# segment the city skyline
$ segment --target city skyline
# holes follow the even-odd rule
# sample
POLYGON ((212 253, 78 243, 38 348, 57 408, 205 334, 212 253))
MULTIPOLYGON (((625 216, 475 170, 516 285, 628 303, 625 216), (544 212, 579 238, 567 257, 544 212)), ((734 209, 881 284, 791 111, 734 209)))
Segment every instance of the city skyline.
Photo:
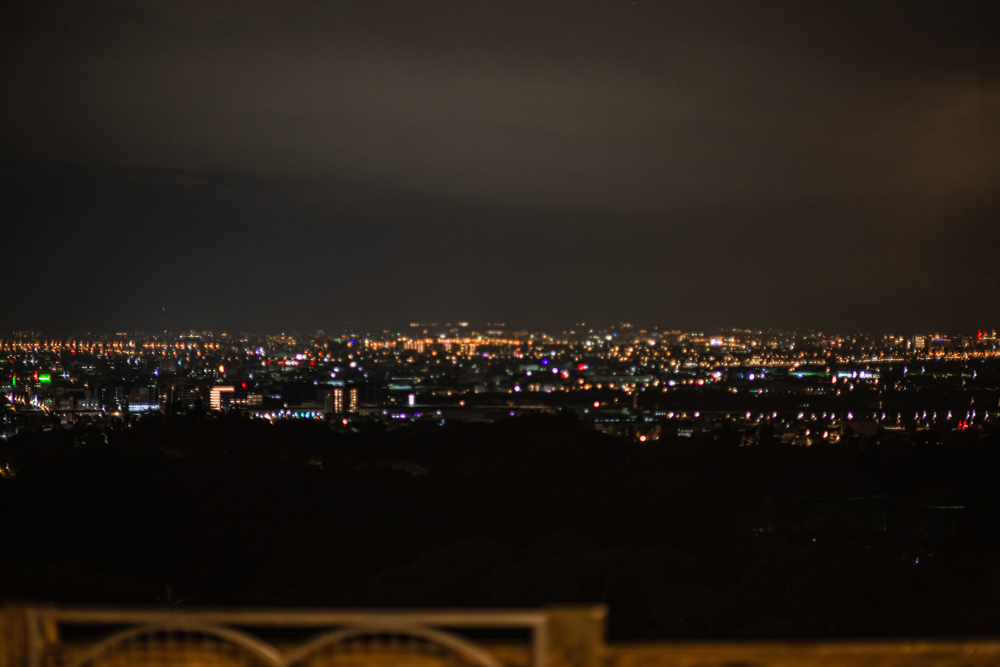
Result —
POLYGON ((58 341, 107 339, 111 338, 172 339, 179 337, 227 337, 231 339, 292 337, 306 339, 344 339, 354 337, 374 341, 409 339, 505 338, 526 340, 583 339, 589 335, 610 333, 640 336, 648 333, 654 336, 729 336, 736 334, 844 339, 853 337, 912 340, 916 338, 943 339, 994 340, 998 328, 981 323, 973 328, 951 327, 911 330, 900 328, 885 331, 848 327, 774 327, 728 326, 684 328, 647 322, 642 318, 635 323, 626 321, 604 322, 576 322, 549 328, 537 328, 518 322, 456 320, 397 323, 388 326, 384 323, 370 327, 351 326, 327 329, 312 327, 297 328, 281 327, 270 330, 247 328, 234 329, 184 328, 162 330, 139 328, 120 330, 110 328, 88 331, 57 327, 49 329, 27 328, 0 330, 0 341, 25 339, 58 341))
POLYGON ((481 332, 465 321, 456 324, 410 323, 408 333, 386 331, 377 335, 311 333, 266 335, 195 332, 161 335, 134 333, 55 339, 24 331, 0 338, 0 409, 5 409, 3 439, 40 424, 70 428, 97 424, 122 427, 152 415, 231 413, 266 421, 318 420, 335 429, 395 428, 416 423, 494 422, 527 415, 567 413, 608 434, 652 442, 677 430, 674 419, 700 428, 685 435, 706 434, 737 421, 750 442, 766 442, 776 434, 798 444, 811 444, 810 430, 836 440, 851 433, 895 439, 901 430, 912 438, 991 425, 1000 414, 996 387, 1000 342, 996 330, 978 330, 974 335, 842 336, 790 332, 735 330, 718 333, 646 330, 624 323, 614 328, 572 330, 554 336, 494 323, 481 332))

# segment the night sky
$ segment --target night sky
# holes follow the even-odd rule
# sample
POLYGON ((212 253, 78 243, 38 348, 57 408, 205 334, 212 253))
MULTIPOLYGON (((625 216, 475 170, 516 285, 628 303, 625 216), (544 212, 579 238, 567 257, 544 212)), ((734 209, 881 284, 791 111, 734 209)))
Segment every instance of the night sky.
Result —
POLYGON ((0 331, 31 329, 54 332, 210 329, 273 331, 395 328, 408 321, 494 321, 556 329, 581 321, 698 329, 740 326, 905 333, 1000 328, 1000 3, 922 2, 500 2, 222 2, 217 0, 56 3, 8 2, 0 12, 0 331))

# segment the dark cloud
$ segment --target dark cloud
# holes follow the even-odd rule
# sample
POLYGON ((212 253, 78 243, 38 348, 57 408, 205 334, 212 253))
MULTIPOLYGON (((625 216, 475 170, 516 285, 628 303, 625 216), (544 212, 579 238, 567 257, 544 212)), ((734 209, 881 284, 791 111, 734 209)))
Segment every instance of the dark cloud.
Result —
MULTIPOLYGON (((145 292, 172 303, 170 326, 332 326, 350 316, 364 323, 408 318, 491 316, 549 324, 575 319, 647 316, 666 324, 761 324, 869 327, 972 326, 990 315, 985 303, 1000 290, 1000 264, 983 255, 984 241, 996 240, 1000 163, 1000 86, 997 12, 990 3, 544 3, 267 3, 203 1, 19 5, 8 9, 0 30, 5 103, 0 109, 11 239, 38 252, 48 245, 61 260, 42 284, 96 268, 110 276, 149 268, 181 276, 145 292), (984 292, 958 309, 946 304, 971 283, 984 292), (339 285, 317 299, 305 286, 339 285), (222 289, 231 305, 211 301, 222 289)), ((152 304, 102 313, 138 328, 156 314, 152 304)), ((1 326, 36 318, 36 303, 15 296, 1 326)), ((98 306, 92 318, 62 312, 67 326, 99 327, 98 306)))

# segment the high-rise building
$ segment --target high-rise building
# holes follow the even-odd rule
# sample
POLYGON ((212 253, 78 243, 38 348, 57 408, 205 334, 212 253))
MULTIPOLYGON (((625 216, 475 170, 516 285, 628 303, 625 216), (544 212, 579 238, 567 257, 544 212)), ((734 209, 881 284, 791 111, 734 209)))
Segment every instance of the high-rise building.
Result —
POLYGON ((343 413, 344 397, 344 389, 339 387, 321 389, 321 402, 324 407, 324 412, 329 413, 339 414, 343 413))

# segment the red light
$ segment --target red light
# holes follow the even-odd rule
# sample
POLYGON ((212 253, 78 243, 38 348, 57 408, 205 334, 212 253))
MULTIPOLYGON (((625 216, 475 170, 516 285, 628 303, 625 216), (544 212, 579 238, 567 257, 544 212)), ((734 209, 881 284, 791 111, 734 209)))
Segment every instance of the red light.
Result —
POLYGON ((594 401, 593 406, 595 408, 599 408, 600 406, 600 402, 598 401, 594 401))
POLYGON ((242 383, 242 388, 247 388, 247 383, 245 382, 242 383))
POLYGON ((588 368, 587 364, 581 363, 579 364, 578 364, 577 368, 579 371, 583 371, 587 369, 588 368))
POLYGON ((645 442, 647 438, 646 437, 645 435, 640 435, 639 437, 639 441, 641 442, 645 442))
POLYGON ((220 365, 218 368, 218 372, 221 374, 223 374, 225 373, 225 369, 224 365, 220 365))
POLYGON ((310 361, 310 365, 315 366, 315 361, 310 361))

